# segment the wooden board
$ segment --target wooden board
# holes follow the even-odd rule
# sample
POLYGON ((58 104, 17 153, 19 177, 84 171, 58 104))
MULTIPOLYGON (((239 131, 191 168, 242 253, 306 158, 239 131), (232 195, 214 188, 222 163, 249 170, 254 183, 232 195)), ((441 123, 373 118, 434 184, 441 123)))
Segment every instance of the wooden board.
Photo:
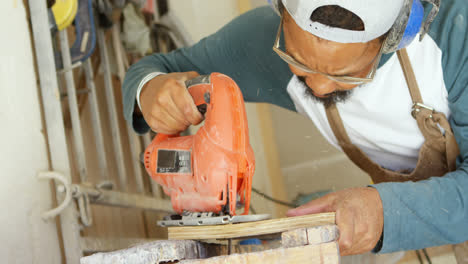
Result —
MULTIPOLYGON (((251 263, 326 263, 332 264, 339 263, 340 258, 338 244, 335 242, 338 237, 338 230, 336 225, 323 225, 318 226, 291 230, 281 233, 281 240, 264 240, 261 244, 255 245, 234 245, 228 249, 228 245, 222 244, 213 244, 191 240, 163 240, 140 244, 128 249, 96 254, 81 259, 81 264, 87 264, 108 263, 119 264, 136 263, 134 259, 143 260, 147 260, 152 263, 156 263, 176 261, 187 264, 215 264, 228 263, 232 264, 251 263), (229 251, 234 255, 229 255, 229 251)), ((102 241, 88 241, 94 243, 102 241)), ((148 263, 141 260, 139 263, 148 263)))
POLYGON ((286 218, 282 218, 255 222, 223 225, 211 226, 175 227, 168 227, 168 236, 170 240, 195 239, 193 240, 214 239, 222 239, 255 236, 284 232, 290 230, 331 224, 335 224, 335 213, 324 213, 318 214, 286 218))
POLYGON ((329 264, 336 264, 340 263, 340 257, 337 242, 331 242, 327 243, 314 245, 308 245, 299 247, 287 248, 282 248, 246 254, 237 254, 226 256, 222 256, 205 259, 193 260, 185 260, 179 262, 182 264, 218 264, 225 263, 234 264, 267 263, 272 264, 276 263, 280 264, 295 263, 299 264, 306 263, 329 264))

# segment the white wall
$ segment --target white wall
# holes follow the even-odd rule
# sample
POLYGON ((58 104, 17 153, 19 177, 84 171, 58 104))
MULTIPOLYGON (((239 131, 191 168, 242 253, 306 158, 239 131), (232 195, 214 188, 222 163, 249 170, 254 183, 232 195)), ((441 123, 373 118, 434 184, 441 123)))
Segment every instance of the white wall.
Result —
POLYGON ((48 169, 46 144, 41 120, 38 90, 33 65, 33 59, 30 36, 28 30, 25 8, 22 0, 3 0, 0 6, 0 30, 2 37, 0 44, 0 117, 1 128, 0 133, 0 165, 1 173, 0 194, 0 254, 2 263, 60 263, 61 259, 55 222, 44 222, 40 217, 41 212, 51 207, 51 196, 48 182, 39 182, 36 178, 37 171, 48 169))
POLYGON ((250 0, 252 8, 255 8, 261 6, 268 5, 268 0, 250 0))
POLYGON ((202 38, 215 32, 239 14, 238 5, 238 0, 169 0, 169 8, 182 22, 191 36, 194 42, 198 42, 202 38))

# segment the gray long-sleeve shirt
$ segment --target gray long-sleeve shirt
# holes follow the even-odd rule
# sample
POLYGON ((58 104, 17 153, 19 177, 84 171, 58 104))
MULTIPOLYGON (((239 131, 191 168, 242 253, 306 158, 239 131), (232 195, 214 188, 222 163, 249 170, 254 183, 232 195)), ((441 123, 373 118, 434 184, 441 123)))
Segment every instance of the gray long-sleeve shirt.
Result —
MULTIPOLYGON (((467 21, 468 11, 466 0, 444 0, 441 9, 428 34, 441 53, 440 65, 447 96, 446 102, 450 111, 449 119, 461 152, 457 162, 457 170, 442 177, 434 177, 421 182, 387 183, 373 185, 379 192, 383 203, 384 213, 384 240, 380 253, 421 248, 445 244, 457 243, 468 240, 468 29, 467 21)), ((208 74, 212 72, 221 72, 233 78, 242 90, 245 100, 252 102, 266 102, 296 111, 298 106, 287 89, 288 84, 293 76, 287 65, 271 50, 280 18, 268 7, 253 10, 235 19, 220 30, 191 47, 180 49, 167 54, 154 54, 146 57, 131 67, 127 74, 123 85, 124 115, 138 132, 146 132, 149 128, 143 119, 133 115, 137 87, 144 77, 154 72, 175 72, 196 71, 201 74, 208 74)), ((383 56, 377 74, 382 73, 394 54, 383 56)), ((421 57, 421 61, 413 62, 413 68, 432 62, 421 57)), ((424 78, 432 79, 433 72, 426 72, 424 78)))

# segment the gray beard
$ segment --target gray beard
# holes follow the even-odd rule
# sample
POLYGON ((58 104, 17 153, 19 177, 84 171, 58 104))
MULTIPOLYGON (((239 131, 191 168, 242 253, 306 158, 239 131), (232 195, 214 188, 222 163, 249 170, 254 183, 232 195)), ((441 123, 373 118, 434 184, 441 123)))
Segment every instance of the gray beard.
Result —
POLYGON ((305 96, 323 104, 325 108, 327 108, 332 105, 339 102, 345 102, 351 95, 353 90, 337 91, 335 91, 329 94, 327 94, 327 97, 323 98, 315 96, 312 91, 307 85, 303 76, 297 76, 304 89, 304 94, 305 96))

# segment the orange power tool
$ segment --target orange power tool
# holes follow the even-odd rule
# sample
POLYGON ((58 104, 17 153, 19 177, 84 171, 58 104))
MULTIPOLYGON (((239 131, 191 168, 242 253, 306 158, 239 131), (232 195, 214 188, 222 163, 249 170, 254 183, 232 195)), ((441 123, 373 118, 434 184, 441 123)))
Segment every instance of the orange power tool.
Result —
POLYGON ((248 127, 243 97, 238 85, 228 76, 218 73, 213 73, 187 81, 186 85, 200 112, 205 115, 205 122, 195 135, 186 136, 158 134, 147 148, 144 155, 144 161, 145 167, 150 176, 163 187, 165 193, 171 197, 172 206, 177 215, 168 216, 162 221, 157 222, 160 226, 203 225, 224 224, 268 219, 270 215, 248 215, 250 202, 252 179, 255 168, 254 154, 249 142, 248 127), (238 204, 244 204, 244 211, 242 215, 236 215, 236 208, 238 204))

